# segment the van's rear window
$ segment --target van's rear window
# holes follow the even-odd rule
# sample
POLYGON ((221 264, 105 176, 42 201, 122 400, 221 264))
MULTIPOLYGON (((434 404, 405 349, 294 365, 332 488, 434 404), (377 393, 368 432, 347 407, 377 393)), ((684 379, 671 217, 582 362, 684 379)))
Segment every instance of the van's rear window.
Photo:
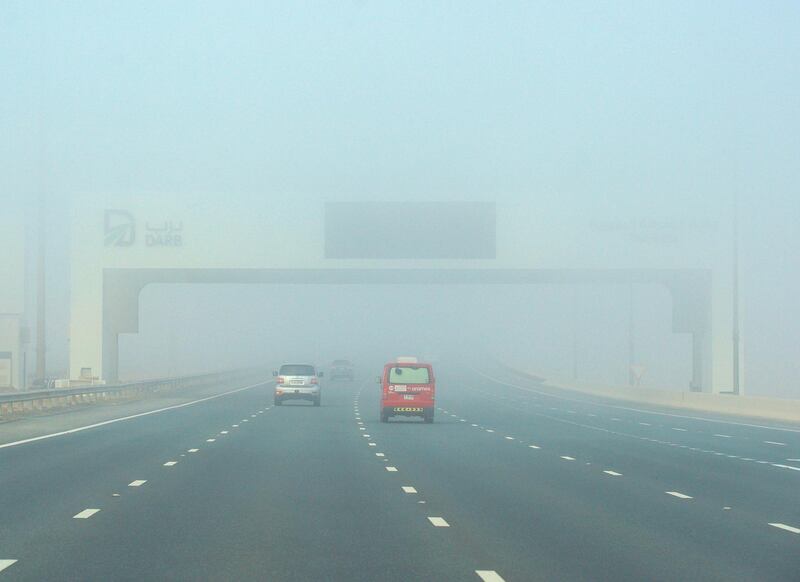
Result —
POLYGON ((429 383, 429 369, 425 367, 398 366, 390 369, 389 378, 389 383, 396 384, 424 384, 429 383))
POLYGON ((282 365, 279 374, 289 376, 311 376, 315 375, 313 366, 307 365, 282 365))

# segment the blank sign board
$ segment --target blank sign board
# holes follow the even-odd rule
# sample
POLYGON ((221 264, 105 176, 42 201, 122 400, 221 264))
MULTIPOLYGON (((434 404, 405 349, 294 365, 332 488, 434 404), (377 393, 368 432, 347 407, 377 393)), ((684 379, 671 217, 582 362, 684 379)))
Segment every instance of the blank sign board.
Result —
POLYGON ((325 258, 330 259, 494 259, 496 255, 496 219, 495 204, 487 202, 327 202, 325 208, 325 258))

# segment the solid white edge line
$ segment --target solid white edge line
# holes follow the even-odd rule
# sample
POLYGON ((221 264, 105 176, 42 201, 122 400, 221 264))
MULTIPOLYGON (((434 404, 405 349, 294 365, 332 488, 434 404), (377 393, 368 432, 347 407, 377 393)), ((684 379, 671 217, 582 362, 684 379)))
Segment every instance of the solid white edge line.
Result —
POLYGON ((8 443, 0 444, 0 449, 11 447, 56 437, 63 436, 107 425, 177 409, 197 404, 215 399, 264 385, 269 382, 258 382, 260 383, 254 384, 215 395, 192 401, 159 409, 112 419, 59 432, 42 435, 8 443))
POLYGON ((506 582, 496 571, 492 570, 476 570, 475 573, 480 577, 483 582, 506 582))
POLYGON ((797 534, 800 534, 800 528, 798 528, 781 523, 769 523, 770 526, 797 534))
POLYGON ((772 465, 779 468, 783 468, 792 470, 796 471, 800 471, 800 467, 797 467, 789 465, 774 463, 772 465))
POLYGON ((13 559, 0 559, 0 572, 1 572, 9 567, 18 561, 19 560, 13 559))
POLYGON ((702 417, 661 412, 630 407, 602 403, 584 399, 578 399, 561 396, 546 392, 513 384, 499 380, 476 369, 472 368, 476 373, 493 382, 548 397, 563 400, 604 407, 637 412, 647 414, 715 423, 736 426, 740 426, 785 432, 800 433, 800 429, 785 427, 768 426, 749 423, 738 422, 702 417))
POLYGON ((100 511, 100 509, 94 508, 87 508, 72 517, 75 519, 87 519, 91 517, 100 511))

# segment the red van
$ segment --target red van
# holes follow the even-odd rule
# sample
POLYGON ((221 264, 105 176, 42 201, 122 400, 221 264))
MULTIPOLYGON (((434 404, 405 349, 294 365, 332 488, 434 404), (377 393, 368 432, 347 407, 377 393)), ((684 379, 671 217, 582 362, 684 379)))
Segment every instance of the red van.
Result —
POLYGON ((384 367, 382 376, 378 380, 381 385, 380 416, 381 422, 388 422, 389 417, 396 415, 409 416, 421 416, 426 423, 432 423, 434 418, 435 378, 431 364, 413 361, 409 358, 398 358, 399 361, 387 363, 384 367))

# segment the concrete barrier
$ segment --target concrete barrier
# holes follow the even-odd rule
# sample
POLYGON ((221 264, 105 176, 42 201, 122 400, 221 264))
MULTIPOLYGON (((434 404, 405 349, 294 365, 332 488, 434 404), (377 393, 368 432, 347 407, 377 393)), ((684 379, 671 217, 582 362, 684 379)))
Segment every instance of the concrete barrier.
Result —
POLYGON ((579 393, 630 403, 640 403, 677 409, 790 422, 800 422, 800 400, 777 398, 742 396, 727 394, 715 394, 645 388, 574 381, 567 381, 554 378, 546 378, 542 375, 505 362, 497 362, 506 370, 520 377, 538 384, 536 389, 545 391, 549 388, 559 391, 579 393))

